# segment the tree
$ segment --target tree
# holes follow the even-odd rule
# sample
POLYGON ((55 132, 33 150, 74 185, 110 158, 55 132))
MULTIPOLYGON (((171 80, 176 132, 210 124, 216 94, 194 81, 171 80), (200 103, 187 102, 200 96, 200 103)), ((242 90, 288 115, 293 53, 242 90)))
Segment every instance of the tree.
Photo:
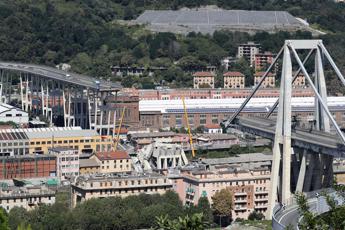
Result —
POLYGON ((177 218, 178 219, 170 220, 168 215, 163 215, 156 217, 156 221, 155 222, 156 224, 155 229, 164 230, 202 230, 208 227, 208 223, 204 221, 203 220, 203 214, 201 213, 196 213, 192 215, 191 216, 187 215, 184 217, 179 217, 177 218))
POLYGON ((220 224, 221 226, 221 221, 222 217, 226 217, 228 220, 231 216, 232 210, 232 195, 229 189, 223 189, 221 190, 216 192, 212 198, 212 203, 213 201, 212 208, 213 210, 215 215, 219 216, 220 224))
POLYGON ((8 230, 10 229, 8 223, 8 217, 5 210, 2 208, 0 208, 0 230, 8 230))
POLYGON ((253 212, 249 214, 248 219, 251 220, 262 220, 266 217, 263 215, 264 214, 254 211, 253 212))
POLYGON ((211 207, 209 201, 207 197, 200 197, 197 206, 198 210, 203 213, 203 217, 204 221, 209 222, 209 223, 213 222, 213 216, 211 207))

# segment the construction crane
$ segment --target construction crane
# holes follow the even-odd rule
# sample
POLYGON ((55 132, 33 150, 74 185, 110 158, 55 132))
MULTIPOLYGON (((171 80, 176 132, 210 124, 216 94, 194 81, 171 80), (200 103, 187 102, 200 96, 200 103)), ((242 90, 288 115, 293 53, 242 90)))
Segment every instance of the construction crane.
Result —
MULTIPOLYGON (((120 132, 122 125, 125 112, 126 107, 123 107, 122 113, 121 115, 119 127, 117 131, 116 139, 114 145, 114 151, 118 150, 117 149, 117 147, 119 140, 120 132)), ((115 133, 115 130, 114 131, 115 133)))
POLYGON ((183 107, 184 109, 184 114, 186 121, 187 127, 189 138, 192 154, 193 159, 195 156, 195 152, 193 144, 192 136, 189 122, 187 110, 186 108, 184 96, 182 96, 183 107))

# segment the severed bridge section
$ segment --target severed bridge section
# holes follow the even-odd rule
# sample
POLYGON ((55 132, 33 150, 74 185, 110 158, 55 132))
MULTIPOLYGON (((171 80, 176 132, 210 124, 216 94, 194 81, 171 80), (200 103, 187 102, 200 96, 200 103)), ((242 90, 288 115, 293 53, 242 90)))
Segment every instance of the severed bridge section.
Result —
POLYGON ((271 185, 269 193, 269 210, 267 214, 268 219, 272 218, 274 206, 278 203, 283 205, 291 203, 295 192, 310 192, 325 188, 331 187, 333 179, 333 157, 345 157, 345 138, 344 134, 337 124, 327 105, 327 91, 324 70, 325 63, 328 62, 339 79, 345 87, 345 79, 334 62, 321 40, 286 40, 284 45, 273 62, 269 67, 249 96, 233 115, 222 123, 225 128, 232 126, 241 130, 268 138, 273 140, 273 157, 271 179, 271 185), (282 59, 280 86, 280 97, 271 108, 267 108, 267 114, 265 118, 252 117, 248 118, 239 116, 242 111, 258 89, 279 59, 282 59), (315 97, 313 119, 308 130, 298 126, 298 118, 292 116, 292 107, 291 100, 293 88, 292 84, 300 73, 304 75, 308 84, 314 92, 315 97), (276 113, 276 119, 269 118, 272 113, 276 113), (302 62, 301 56, 305 57, 302 62))
POLYGON ((76 126, 100 130, 104 130, 109 133, 110 126, 110 117, 113 117, 115 113, 113 108, 106 104, 107 97, 116 97, 118 92, 121 88, 120 84, 91 77, 84 75, 68 72, 54 68, 40 65, 6 62, 0 62, 0 96, 1 102, 10 103, 16 97, 19 107, 35 116, 42 116, 52 124, 65 127, 76 126))

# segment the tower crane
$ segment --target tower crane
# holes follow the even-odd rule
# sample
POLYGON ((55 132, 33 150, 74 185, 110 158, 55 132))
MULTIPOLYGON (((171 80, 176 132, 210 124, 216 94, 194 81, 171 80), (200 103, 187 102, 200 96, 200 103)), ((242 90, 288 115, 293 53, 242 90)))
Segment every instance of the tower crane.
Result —
POLYGON ((188 115, 186 107, 185 100, 184 96, 182 96, 183 107, 184 109, 184 114, 186 121, 188 132, 190 144, 192 153, 192 157, 194 158, 195 156, 195 152, 193 144, 192 136, 189 122, 188 115))

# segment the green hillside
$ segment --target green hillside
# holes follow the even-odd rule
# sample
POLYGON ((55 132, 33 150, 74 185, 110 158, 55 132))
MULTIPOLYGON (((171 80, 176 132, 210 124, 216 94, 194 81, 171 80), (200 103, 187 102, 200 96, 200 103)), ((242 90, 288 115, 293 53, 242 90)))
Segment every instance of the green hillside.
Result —
MULTIPOLYGON (((237 44, 251 40, 260 42, 265 50, 276 52, 287 38, 311 38, 311 33, 301 32, 292 35, 282 31, 276 34, 259 33, 254 36, 243 33, 217 32, 212 36, 192 33, 187 36, 177 35, 169 33, 153 34, 139 26, 127 27, 119 24, 116 20, 131 19, 136 17, 146 9, 177 9, 183 7, 194 7, 206 4, 212 4, 228 9, 265 10, 287 10, 295 16, 307 19, 314 27, 330 32, 322 38, 339 66, 344 70, 345 62, 344 54, 345 50, 345 4, 337 4, 332 1, 301 0, 289 1, 279 0, 273 1, 237 0, 233 1, 217 0, 179 0, 169 1, 147 0, 20 0, 13 1, 0 0, 0 59, 4 60, 37 63, 53 66, 60 63, 71 63, 74 71, 88 74, 98 77, 109 78, 122 81, 123 85, 128 87, 134 85, 143 88, 151 88, 163 82, 171 87, 191 86, 191 76, 184 71, 200 66, 218 65, 221 58, 228 55, 235 56, 237 44), (111 74, 110 65, 151 66, 165 66, 169 70, 158 74, 153 78, 144 77, 140 78, 130 77, 122 79, 115 79, 111 74)), ((235 68, 244 71, 250 81, 252 71, 245 62, 240 62, 235 68)), ((336 93, 338 84, 330 75, 330 80, 333 84, 332 91, 336 93)), ((216 87, 222 85, 221 78, 217 77, 216 87)))

